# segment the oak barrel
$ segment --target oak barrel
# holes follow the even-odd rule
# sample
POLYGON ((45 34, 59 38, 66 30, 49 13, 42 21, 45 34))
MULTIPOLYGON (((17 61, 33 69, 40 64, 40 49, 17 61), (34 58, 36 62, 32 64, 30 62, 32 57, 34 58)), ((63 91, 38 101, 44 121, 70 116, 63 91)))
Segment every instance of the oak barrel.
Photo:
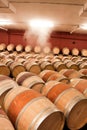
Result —
POLYGON ((52 49, 48 46, 47 46, 43 48, 43 53, 46 54, 50 54, 51 50, 52 49))
POLYGON ((33 73, 38 74, 41 72, 41 68, 38 63, 37 63, 34 61, 30 61, 26 63, 25 66, 26 70, 33 73))
POLYGON ((87 122, 87 100, 84 95, 77 90, 73 88, 70 88, 68 89, 63 92, 57 97, 55 101, 55 105, 63 112, 66 118, 66 122, 69 129, 76 130, 82 128, 87 122))
POLYGON ((10 44, 8 45, 7 46, 7 50, 10 52, 14 51, 15 45, 14 44, 10 44))
POLYGON ((81 77, 81 73, 79 71, 72 69, 63 69, 65 70, 61 70, 59 73, 59 74, 63 74, 65 76, 70 79, 74 78, 78 78, 81 77))
POLYGON ((35 130, 49 130, 47 129, 54 130, 62 130, 64 125, 64 116, 62 112, 60 110, 55 107, 55 105, 50 102, 47 98, 42 96, 42 95, 38 93, 33 90, 28 89, 23 87, 17 87, 19 88, 12 89, 6 96, 4 102, 5 109, 9 117, 15 126, 18 130, 30 130, 28 129, 35 130), (14 107, 14 112, 13 110, 14 107))
POLYGON ((80 69, 79 72, 83 74, 83 75, 87 75, 87 69, 80 69))
POLYGON ((12 75, 14 78, 21 72, 25 71, 25 67, 19 62, 14 61, 10 66, 10 68, 12 75))
POLYGON ((16 82, 20 85, 22 85, 23 81, 28 78, 32 76, 35 76, 35 74, 31 72, 24 71, 24 72, 19 73, 16 78, 16 82))
POLYGON ((40 55, 41 51, 41 47, 39 45, 34 47, 34 52, 38 54, 39 53, 40 55))
POLYGON ((74 56, 78 56, 79 54, 79 50, 77 48, 73 48, 71 51, 72 55, 74 56))
POLYGON ((70 86, 64 83, 59 82, 55 81, 48 81, 42 89, 42 94, 46 96, 53 102, 55 102, 56 99, 58 95, 64 91, 65 90, 69 88, 70 88, 70 86))
POLYGON ((70 82, 71 86, 75 88, 85 95, 86 94, 87 94, 86 92, 87 88, 87 80, 78 78, 74 78, 70 80, 70 82))
POLYGON ((58 72, 51 70, 42 70, 44 71, 40 71, 42 72, 38 75, 46 82, 50 76, 58 72))
POLYGON ((59 82, 67 83, 68 84, 70 82, 68 78, 61 74, 57 73, 56 73, 52 75, 48 78, 48 80, 46 81, 57 80, 59 82))
POLYGON ((32 47, 30 45, 26 45, 24 49, 26 53, 28 53, 32 51, 32 47))
POLYGON ((22 83, 23 86, 26 87, 33 89, 39 92, 41 92, 42 88, 43 88, 45 83, 40 77, 36 75, 37 76, 32 76, 25 79, 22 83))
POLYGON ((61 50, 57 47, 54 47, 52 50, 52 51, 54 55, 58 55, 60 51, 61 50))
POLYGON ((62 49, 62 54, 65 55, 69 55, 70 51, 69 48, 65 47, 62 49))
POLYGON ((74 69, 78 71, 79 70, 79 66, 75 63, 71 61, 67 63, 66 62, 66 66, 70 69, 74 69))
POLYGON ((23 45, 19 44, 15 47, 15 48, 17 52, 22 52, 23 50, 23 45))
POLYGON ((81 51, 81 55, 87 57, 87 49, 82 49, 81 51))
POLYGON ((18 86, 16 82, 14 81, 9 77, 4 75, 0 75, 0 104, 3 108, 3 103, 5 95, 9 92, 7 91, 11 91, 9 90, 11 89, 18 86))
POLYGON ((10 74, 10 70, 8 66, 2 63, 0 63, 0 74, 3 75, 9 76, 10 74))
POLYGON ((59 72, 60 71, 63 69, 67 69, 67 66, 61 61, 59 61, 55 63, 54 66, 55 70, 59 72))
POLYGON ((6 48, 6 44, 4 43, 0 43, 0 51, 5 51, 6 48))
POLYGON ((66 84, 53 81, 48 81, 50 82, 46 83, 42 90, 42 94, 46 96, 59 108, 60 108, 60 109, 64 114, 66 118, 67 125, 69 129, 79 129, 85 125, 87 121, 87 100, 84 95, 77 90, 73 88, 72 88, 68 85, 66 84), (73 120, 74 119, 76 120, 73 120))
POLYGON ((87 61, 85 61, 81 63, 79 67, 81 68, 79 69, 87 69, 87 61))
POLYGON ((54 70, 54 68, 52 64, 48 61, 43 61, 40 65, 42 70, 54 70))
POLYGON ((11 122, 4 111, 1 107, 0 105, 0 130, 15 130, 11 122))

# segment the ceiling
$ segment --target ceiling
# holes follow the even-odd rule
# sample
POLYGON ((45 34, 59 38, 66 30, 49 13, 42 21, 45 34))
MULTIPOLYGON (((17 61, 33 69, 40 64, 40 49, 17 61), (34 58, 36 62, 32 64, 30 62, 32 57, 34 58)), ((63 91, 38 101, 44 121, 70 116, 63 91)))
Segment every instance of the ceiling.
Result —
POLYGON ((87 24, 87 0, 0 0, 0 19, 12 20, 12 24, 8 25, 0 25, 0 28, 3 29, 14 29, 25 30, 28 28, 29 28, 28 22, 32 19, 38 18, 41 19, 47 19, 53 21, 55 26, 54 26, 53 30, 60 31, 68 32, 72 33, 74 32, 78 33, 82 33, 87 34, 87 30, 79 29, 80 25, 87 24))

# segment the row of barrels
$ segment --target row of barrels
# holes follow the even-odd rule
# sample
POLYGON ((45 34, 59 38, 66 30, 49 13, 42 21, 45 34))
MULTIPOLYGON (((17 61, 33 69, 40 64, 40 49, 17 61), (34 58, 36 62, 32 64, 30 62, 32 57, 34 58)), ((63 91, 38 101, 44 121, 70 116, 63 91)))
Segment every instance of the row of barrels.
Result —
POLYGON ((20 53, 14 52, 10 53, 6 51, 0 53, 1 69, 0 74, 0 106, 2 107, 0 110, 1 120, 0 129, 3 130, 7 128, 8 125, 8 129, 17 130, 51 130, 62 130, 64 129, 64 125, 66 124, 68 128, 66 129, 74 129, 74 130, 82 128, 87 122, 87 57, 83 57, 79 56, 78 57, 58 55, 58 56, 31 53, 29 54, 24 52, 19 54, 20 53), (2 118, 3 116, 6 121, 6 128, 3 122, 2 118), (5 68, 6 66, 8 69, 11 74, 8 74, 5 68), (73 63, 73 67, 67 66, 67 64, 73 63), (3 65, 4 67, 2 67, 2 63, 3 65), (3 114, 4 112, 5 110, 5 114, 3 114), (54 67, 57 66, 57 68, 54 67), (46 63, 51 63, 49 64, 46 63))
POLYGON ((30 88, 20 86, 14 81, 10 78, 6 76, 2 75, 0 77, 0 104, 2 107, 0 110, 0 130, 7 130, 5 129, 12 130, 48 130, 48 129, 53 130, 63 130, 64 125, 65 121, 65 118, 63 112, 56 107, 50 100, 41 94, 37 92, 32 89, 28 89, 30 88), (9 118, 6 117, 8 116, 9 118), (7 83, 8 81, 8 85, 7 83), (4 112, 5 110, 5 114, 4 112), (5 120, 7 121, 4 121, 5 120))
POLYGON ((21 86, 21 85, 25 87, 30 88, 36 91, 37 91, 42 94, 42 95, 47 97, 51 102, 55 104, 58 109, 62 111, 65 117, 66 122, 69 129, 79 129, 87 123, 87 116, 84 115, 86 114, 87 100, 87 80, 82 79, 78 78, 69 79, 70 73, 75 73, 68 70, 66 70, 66 72, 67 76, 64 76, 64 74, 60 74, 61 75, 60 77, 58 72, 51 70, 44 70, 39 74, 39 78, 37 75, 27 72, 23 72, 19 74, 16 78, 16 82, 21 86), (54 80, 54 77, 52 80, 52 76, 57 76, 54 80), (78 112, 78 116, 76 119, 77 114, 78 112), (64 82, 67 81, 69 82, 64 82), (75 119, 77 120, 72 120, 75 119), (82 105, 82 109, 81 107, 82 105), (85 119, 84 117, 85 116, 85 119))
POLYGON ((79 52, 78 48, 73 48, 71 51, 68 47, 64 47, 64 48, 60 50, 58 47, 54 47, 51 49, 52 48, 45 46, 47 47, 42 48, 38 45, 33 48, 31 47, 33 46, 28 45, 24 46, 21 44, 16 45, 16 46, 13 44, 8 44, 7 47, 5 43, 1 43, 0 46, 0 51, 4 51, 7 50, 9 52, 13 52, 15 50, 18 52, 26 51, 24 52, 29 53, 33 51, 33 52, 37 53, 41 53, 42 52, 46 54, 54 53, 52 54, 57 55, 61 53, 64 55, 67 55, 72 54, 74 56, 78 56, 79 55, 83 56, 87 56, 87 49, 83 49, 80 51, 79 52))
MULTIPOLYGON (((87 81, 86 79, 76 78, 69 78, 70 75, 74 73, 75 69, 74 71, 68 69, 63 73, 59 73, 53 70, 45 70, 43 71, 38 75, 34 73, 28 72, 27 71, 19 73, 16 78, 15 81, 11 78, 7 76, 1 75, 0 76, 0 104, 2 108, 6 113, 10 120, 9 119, 7 123, 9 130, 14 127, 14 129, 19 130, 48 130, 48 129, 53 130, 63 130, 65 122, 66 122, 68 128, 71 129, 79 129, 83 127, 87 122, 87 81), (8 122, 11 121, 10 124, 8 122), (11 124, 12 122, 13 126, 11 124)), ((0 130, 4 130, 5 124, 4 127, 1 119, 1 123, 0 127, 3 128, 0 130)), ((87 74, 87 70, 85 70, 86 75, 87 74)), ((2 111, 1 114, 3 114, 2 111)))
POLYGON ((15 53, 10 54, 6 52, 6 53, 1 52, 0 55, 0 74, 2 74, 13 77, 13 78, 17 78, 16 77, 20 72, 27 71, 32 72, 36 74, 39 74, 41 71, 46 70, 54 70, 58 72, 62 71, 64 69, 73 69, 77 71, 78 71, 77 73, 79 73, 80 70, 85 69, 87 69, 87 58, 85 57, 77 56, 79 57, 65 56, 61 55, 57 56, 51 55, 46 55, 40 54, 42 55, 32 53, 30 54, 22 53, 18 54, 14 52, 15 53))

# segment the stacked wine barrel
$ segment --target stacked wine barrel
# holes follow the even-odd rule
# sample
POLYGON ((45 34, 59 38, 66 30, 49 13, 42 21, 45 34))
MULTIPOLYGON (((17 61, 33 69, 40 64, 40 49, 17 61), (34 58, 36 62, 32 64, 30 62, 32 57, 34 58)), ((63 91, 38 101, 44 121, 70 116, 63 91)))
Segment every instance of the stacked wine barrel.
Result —
POLYGON ((87 128, 87 71, 87 50, 83 48, 80 52, 76 47, 70 50, 65 46, 61 51, 58 47, 52 48, 46 47, 42 50, 40 46, 33 48, 29 45, 24 47, 21 45, 14 46, 13 44, 9 44, 7 47, 3 42, 0 47, 0 124, 0 130, 6 130, 4 129, 13 130, 69 130, 86 130, 87 128))
POLYGON ((52 48, 51 48, 48 46, 46 46, 42 48, 41 46, 37 45, 34 47, 30 46, 32 45, 27 45, 23 46, 22 44, 15 45, 11 43, 6 46, 6 44, 4 43, 0 43, 0 52, 7 51, 11 53, 12 52, 16 50, 19 54, 20 53, 24 51, 27 53, 32 53, 33 52, 37 54, 39 54, 43 52, 44 54, 48 54, 51 53, 55 55, 63 54, 61 55, 66 56, 67 56, 71 54, 73 56, 79 56, 80 55, 84 57, 87 57, 87 49, 84 49, 80 50, 77 48, 72 48, 71 50, 67 47, 65 47, 61 49, 59 47, 55 46, 52 48))

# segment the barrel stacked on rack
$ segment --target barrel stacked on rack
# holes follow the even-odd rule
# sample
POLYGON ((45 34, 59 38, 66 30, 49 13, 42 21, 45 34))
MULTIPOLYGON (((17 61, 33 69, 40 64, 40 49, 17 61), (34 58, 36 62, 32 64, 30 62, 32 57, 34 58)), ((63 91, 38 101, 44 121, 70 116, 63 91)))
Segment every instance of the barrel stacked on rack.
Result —
MULTIPOLYGON (((6 125, 8 126, 9 130, 11 129, 20 130, 56 130, 65 130, 64 128, 64 124, 66 124, 69 129, 78 129, 83 128, 83 127, 87 122, 87 59, 86 54, 87 54, 85 49, 84 48, 81 53, 79 50, 75 48, 74 48, 71 53, 70 51, 67 47, 62 49, 62 54, 60 54, 61 50, 60 49, 56 47, 52 50, 48 47, 45 47, 43 52, 39 46, 34 47, 33 49, 30 45, 26 46, 25 47, 24 49, 22 45, 15 46, 12 44, 10 44, 6 47, 3 43, 0 50, 0 104, 2 111, 5 111, 7 115, 6 119, 8 119, 7 116, 8 116, 10 120, 8 120, 6 125), (73 55, 68 55, 71 54, 73 55)), ((4 130, 4 126, 2 122, 2 126, 1 125, 2 130, 4 130)), ((4 120, 1 121, 3 122, 4 120)))

